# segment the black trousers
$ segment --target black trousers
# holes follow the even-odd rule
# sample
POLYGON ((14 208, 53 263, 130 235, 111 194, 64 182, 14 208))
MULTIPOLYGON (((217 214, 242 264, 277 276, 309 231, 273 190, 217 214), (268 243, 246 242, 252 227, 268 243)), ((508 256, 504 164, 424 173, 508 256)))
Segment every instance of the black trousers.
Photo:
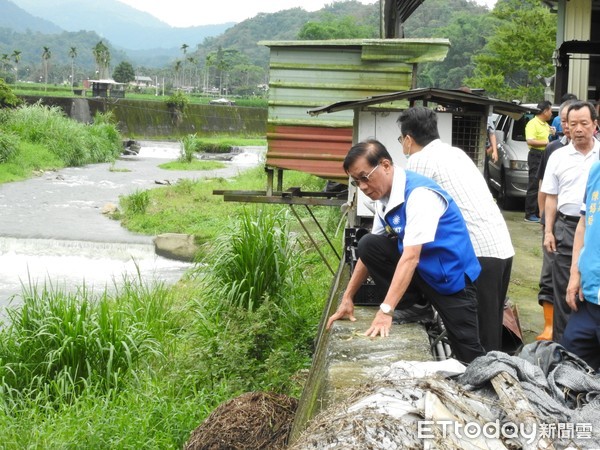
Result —
POLYGON ((570 276, 570 272, 574 235, 578 222, 566 220, 558 214, 554 226, 554 233, 556 244, 556 251, 554 255, 554 262, 552 266, 552 275, 554 302, 553 323, 553 341, 560 343, 570 315, 571 310, 566 301, 566 290, 570 276))
POLYGON ((568 324, 565 330, 561 344, 569 351, 580 357, 596 370, 600 369, 600 305, 590 303, 586 301, 578 303, 578 311, 573 311, 569 319, 568 324))
POLYGON ((478 257, 482 270, 476 282, 477 294, 477 305, 479 334, 481 343, 486 352, 497 350, 502 350, 502 343, 504 306, 510 280, 512 265, 512 257, 505 259, 490 257, 478 257))
POLYGON ((528 186, 525 199, 525 216, 535 215, 539 216, 540 214, 538 203, 539 180, 537 174, 540 164, 543 151, 539 150, 530 149, 528 153, 528 186))
MULTIPOLYGON (((416 290, 429 300, 433 307, 437 310, 445 325, 450 343, 456 358, 461 362, 468 363, 485 352, 480 342, 478 324, 476 290, 475 285, 467 278, 465 289, 450 295, 444 295, 439 293, 428 284, 416 271, 411 282, 410 290, 416 290)), ((382 235, 367 234, 360 239, 357 249, 358 256, 367 268, 376 285, 383 291, 387 292, 389 288, 399 260, 401 255, 398 249, 396 240, 382 235)))
MULTIPOLYGON (((542 243, 543 258, 539 283, 538 302, 542 307, 544 302, 548 302, 554 305, 554 291, 552 275, 552 269, 554 262, 554 253, 548 252, 542 243)), ((542 232, 542 241, 544 236, 542 232)))

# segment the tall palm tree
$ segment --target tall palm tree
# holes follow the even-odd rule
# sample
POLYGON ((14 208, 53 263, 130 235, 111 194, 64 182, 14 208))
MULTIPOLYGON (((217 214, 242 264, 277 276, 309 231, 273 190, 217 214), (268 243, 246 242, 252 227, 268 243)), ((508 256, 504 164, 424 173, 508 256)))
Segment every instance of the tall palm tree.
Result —
POLYGON ((95 59, 98 68, 99 74, 99 79, 106 79, 109 77, 108 72, 111 57, 109 48, 101 40, 97 43, 93 49, 93 55, 95 59))
POLYGON ((0 58, 2 64, 1 66, 2 70, 7 70, 7 68, 9 65, 9 55, 5 53, 3 53, 0 58))
POLYGON ((47 89, 48 77, 48 62, 52 55, 51 51, 48 46, 44 46, 42 56, 44 68, 45 82, 44 90, 46 91, 47 89))
POLYGON ((175 86, 180 87, 181 87, 181 83, 178 83, 179 77, 179 73, 182 67, 182 62, 179 60, 177 60, 174 67, 176 76, 175 77, 175 86))
POLYGON ((13 60, 15 63, 16 81, 18 81, 18 65, 20 61, 22 52, 18 50, 13 50, 13 52, 11 56, 13 60))
POLYGON ((186 86, 185 85, 185 65, 187 50, 189 47, 186 43, 182 44, 181 49, 183 53, 183 65, 182 69, 183 73, 182 78, 183 78, 182 85, 186 86))
POLYGON ((187 56, 187 60, 190 64, 190 68, 189 72, 190 76, 190 86, 193 86, 193 69, 196 69, 196 76, 197 74, 197 59, 192 56, 188 57, 187 56))
POLYGON ((72 46, 69 51, 68 55, 71 59, 71 86, 73 90, 74 82, 74 60, 77 56, 77 51, 76 47, 72 46))

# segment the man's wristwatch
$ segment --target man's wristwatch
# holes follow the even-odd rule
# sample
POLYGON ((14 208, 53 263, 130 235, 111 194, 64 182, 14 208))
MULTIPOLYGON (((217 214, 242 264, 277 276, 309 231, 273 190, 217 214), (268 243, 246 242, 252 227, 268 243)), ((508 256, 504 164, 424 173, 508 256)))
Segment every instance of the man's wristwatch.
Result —
POLYGON ((393 314, 393 311, 391 306, 385 303, 381 303, 383 304, 380 304, 380 309, 384 314, 391 315, 393 314))

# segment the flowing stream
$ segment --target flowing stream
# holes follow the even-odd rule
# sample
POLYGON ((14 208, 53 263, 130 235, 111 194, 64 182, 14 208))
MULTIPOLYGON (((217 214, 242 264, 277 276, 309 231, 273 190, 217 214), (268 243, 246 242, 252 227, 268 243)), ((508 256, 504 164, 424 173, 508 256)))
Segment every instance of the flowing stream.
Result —
POLYGON ((84 285, 95 292, 116 289, 126 277, 141 277, 145 282, 159 281, 175 283, 192 264, 164 258, 155 254, 152 237, 131 233, 101 213, 106 204, 118 205, 120 196, 166 184, 172 184, 183 178, 230 177, 261 162, 263 148, 246 148, 222 169, 206 171, 169 171, 161 169, 157 165, 179 157, 179 143, 155 142, 141 142, 141 149, 138 155, 120 157, 114 164, 98 164, 46 173, 25 181, 0 185, 0 308, 20 303, 22 287, 51 285, 64 290, 73 291, 84 285))

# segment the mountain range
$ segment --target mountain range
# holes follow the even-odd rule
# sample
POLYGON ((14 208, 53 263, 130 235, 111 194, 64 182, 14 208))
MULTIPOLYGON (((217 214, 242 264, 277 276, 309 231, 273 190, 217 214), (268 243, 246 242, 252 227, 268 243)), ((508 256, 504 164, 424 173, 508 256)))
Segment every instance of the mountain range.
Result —
POLYGON ((376 9, 375 5, 365 5, 355 0, 335 2, 316 12, 308 12, 301 8, 293 8, 269 14, 263 13, 239 23, 228 23, 181 28, 171 26, 149 14, 138 10, 116 0, 105 0, 101 2, 85 0, 0 0, 0 54, 8 57, 16 50, 20 51, 21 67, 40 66, 43 46, 52 49, 52 65, 70 66, 72 61, 68 53, 70 48, 77 48, 77 64, 88 69, 95 67, 91 49, 102 39, 110 49, 112 66, 126 60, 139 67, 160 68, 172 64, 182 57, 182 48, 184 44, 189 48, 189 54, 194 54, 201 61, 207 54, 220 48, 234 48, 246 55, 251 63, 266 68, 268 64, 268 48, 256 44, 262 40, 293 40, 306 22, 319 19, 322 11, 331 14, 371 15, 376 9))
POLYGON ((0 27, 5 27, 20 32, 58 33, 62 31, 77 32, 82 30, 95 31, 99 36, 108 40, 113 46, 126 50, 170 49, 178 48, 184 43, 201 43, 205 38, 219 35, 236 23, 231 22, 220 24, 179 28, 171 26, 151 15, 131 7, 116 0, 105 0, 101 2, 80 0, 0 0, 0 27))

